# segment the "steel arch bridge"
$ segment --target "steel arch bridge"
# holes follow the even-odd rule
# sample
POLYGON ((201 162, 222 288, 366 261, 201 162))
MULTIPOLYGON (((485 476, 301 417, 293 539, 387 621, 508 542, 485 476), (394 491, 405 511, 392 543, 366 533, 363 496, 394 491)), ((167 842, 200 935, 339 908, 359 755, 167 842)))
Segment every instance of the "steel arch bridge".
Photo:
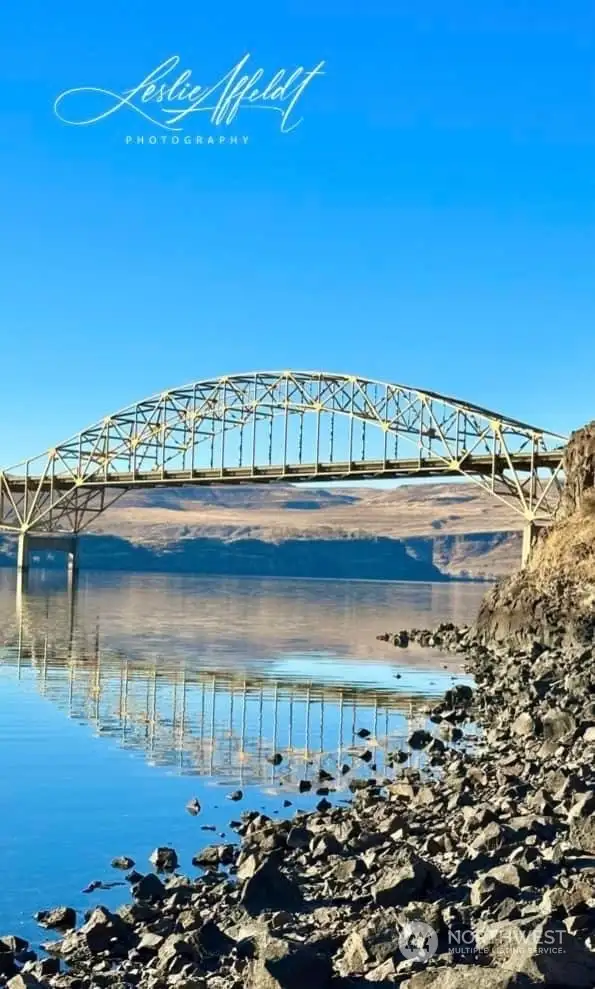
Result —
POLYGON ((365 479, 466 477, 500 499, 506 500, 528 523, 551 521, 558 502, 566 437, 453 398, 407 386, 334 373, 285 371, 238 374, 202 381, 156 395, 109 416, 48 451, 0 473, 0 530, 21 534, 77 534, 126 492, 135 488, 248 483, 353 481, 365 479))

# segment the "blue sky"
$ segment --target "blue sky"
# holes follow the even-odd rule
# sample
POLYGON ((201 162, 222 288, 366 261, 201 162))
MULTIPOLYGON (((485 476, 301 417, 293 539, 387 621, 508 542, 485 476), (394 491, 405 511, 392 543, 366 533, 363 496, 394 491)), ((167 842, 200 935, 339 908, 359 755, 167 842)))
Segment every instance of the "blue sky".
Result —
MULTIPOLYGON (((102 416, 164 388, 234 371, 314 368, 341 371, 443 391, 563 432, 591 418, 595 307, 595 14, 592 2, 437 0, 280 0, 276 3, 166 6, 152 1, 91 4, 32 0, 6 5, 0 19, 1 316, 0 463, 6 465, 54 444, 102 416), (214 84, 246 53, 266 73, 325 62, 324 76, 314 79, 299 103, 300 127, 281 134, 277 114, 241 110, 233 133, 250 136, 247 146, 126 146, 125 136, 154 134, 157 130, 127 108, 92 126, 62 124, 52 109, 57 95, 72 87, 96 86, 121 93, 175 53, 199 84, 214 84)), ((184 125, 186 135, 221 133, 199 114, 184 125)))

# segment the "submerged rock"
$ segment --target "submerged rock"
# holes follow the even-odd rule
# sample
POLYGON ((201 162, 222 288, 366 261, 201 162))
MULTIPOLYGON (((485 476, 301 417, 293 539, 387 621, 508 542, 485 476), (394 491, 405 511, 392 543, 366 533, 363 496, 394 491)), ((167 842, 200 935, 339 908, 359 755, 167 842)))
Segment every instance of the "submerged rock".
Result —
POLYGON ((126 856, 121 856, 113 859, 111 863, 112 868, 121 870, 126 871, 133 869, 135 865, 135 863, 133 859, 126 856))
POLYGON ((35 919, 39 925, 45 928, 58 930, 62 931, 71 929, 76 926, 76 911, 72 908, 63 906, 44 911, 41 911, 35 914, 35 919))
POLYGON ((176 852, 173 848, 165 847, 157 847, 150 856, 150 862, 158 872, 174 872, 178 867, 178 857, 176 852))
POLYGON ((413 732, 408 741, 409 746, 413 749, 422 749, 428 746, 433 741, 433 736, 427 731, 421 729, 413 732))

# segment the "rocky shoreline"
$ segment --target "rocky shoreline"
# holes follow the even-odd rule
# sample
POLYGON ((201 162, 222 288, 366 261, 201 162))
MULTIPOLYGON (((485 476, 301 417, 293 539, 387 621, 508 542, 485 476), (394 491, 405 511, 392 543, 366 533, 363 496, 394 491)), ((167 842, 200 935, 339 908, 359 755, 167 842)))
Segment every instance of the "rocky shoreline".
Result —
MULTIPOLYGON (((406 751, 396 751, 388 761, 389 775, 378 779, 371 752, 366 752, 370 778, 351 780, 352 802, 336 807, 323 795, 334 787, 331 775, 321 771, 318 809, 283 821, 247 811, 234 823, 241 844, 212 845, 192 859, 204 872, 196 879, 182 874, 174 848, 157 848, 151 857, 152 871, 138 872, 124 856, 112 864, 128 871, 131 900, 115 912, 99 906, 80 919, 66 906, 38 915, 39 922, 63 936, 44 945, 41 958, 19 937, 0 937, 0 984, 13 989, 360 989, 371 986, 407 989, 518 989, 543 986, 594 989, 595 978, 595 422, 572 435, 565 454, 565 489, 560 518, 537 546, 528 567, 488 592, 474 628, 444 624, 434 631, 409 629, 377 637, 405 650, 414 644, 463 654, 476 688, 458 684, 429 713, 428 729, 414 731, 406 751), (460 745, 465 725, 481 726, 481 740, 471 751, 460 745), (413 749, 424 751, 419 769, 412 767, 409 757, 413 749)), ((202 808, 194 803, 188 810, 195 817, 202 808)))
POLYGON ((537 986, 594 987, 595 981, 595 674, 592 648, 546 648, 535 640, 530 649, 485 646, 476 630, 445 625, 433 632, 415 631, 382 637, 406 649, 410 640, 465 654, 477 688, 457 685, 430 712, 431 731, 416 731, 409 747, 425 750, 422 769, 406 768, 407 752, 394 752, 391 777, 353 781, 350 806, 334 806, 323 797, 315 811, 284 822, 246 811, 236 825, 241 844, 212 846, 196 857, 205 874, 193 879, 181 873, 174 850, 160 848, 152 857, 153 871, 128 873, 132 900, 114 913, 100 906, 89 912, 79 927, 73 910, 61 908, 38 919, 63 936, 44 945, 44 956, 38 958, 20 938, 0 938, 0 981, 12 989, 118 989, 130 986, 155 989, 354 989, 372 985, 408 989, 502 989, 537 986), (472 753, 456 748, 462 725, 471 722, 483 726, 482 742, 472 753))

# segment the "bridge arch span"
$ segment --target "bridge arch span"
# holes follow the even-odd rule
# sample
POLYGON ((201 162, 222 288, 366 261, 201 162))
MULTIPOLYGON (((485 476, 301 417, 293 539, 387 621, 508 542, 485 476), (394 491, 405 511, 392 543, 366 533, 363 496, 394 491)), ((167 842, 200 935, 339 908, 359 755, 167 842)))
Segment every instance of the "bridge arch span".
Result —
POLYGON ((14 532, 79 533, 124 492, 140 487, 217 484, 375 480, 383 478, 467 477, 501 499, 506 499, 528 521, 551 519, 557 500, 565 437, 467 402, 425 390, 355 376, 327 372, 285 371, 226 375, 167 390, 106 417, 48 451, 0 473, 0 528, 14 532))

